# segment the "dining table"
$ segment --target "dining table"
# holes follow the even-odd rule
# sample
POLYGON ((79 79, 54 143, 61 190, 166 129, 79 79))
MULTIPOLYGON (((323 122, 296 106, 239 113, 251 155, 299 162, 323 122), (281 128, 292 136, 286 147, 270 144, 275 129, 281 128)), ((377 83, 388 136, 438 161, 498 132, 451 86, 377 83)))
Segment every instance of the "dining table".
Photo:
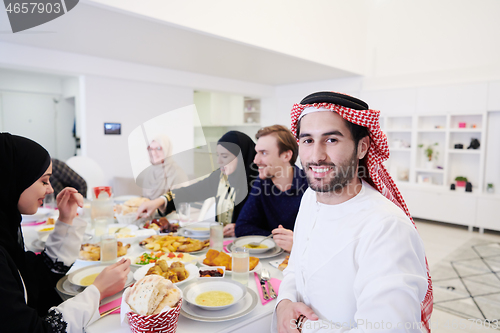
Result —
MULTIPOLYGON (((228 320, 214 321, 202 319, 200 320, 195 320, 188 318, 181 313, 178 319, 177 333, 196 333, 201 332, 206 333, 243 332, 266 332, 270 331, 273 312, 276 305, 276 300, 272 300, 264 305, 262 303, 259 294, 260 284, 258 285, 253 273, 249 273, 248 288, 254 292, 257 296, 257 304, 250 312, 239 318, 228 320)), ((85 332, 90 333, 109 333, 116 332, 125 333, 132 332, 126 318, 122 324, 119 313, 114 313, 104 316, 85 328, 85 332)), ((288 253, 286 252, 281 252, 275 256, 268 258, 260 258, 261 268, 269 271, 272 278, 282 280, 283 276, 282 272, 276 268, 278 262, 283 261, 288 253)), ((26 247, 30 250, 37 252, 43 249, 41 243, 37 239, 37 234, 35 226, 22 226, 26 247)), ((146 251, 136 242, 131 244, 126 257, 133 258, 138 256, 146 251)), ((100 261, 92 262, 77 260, 68 272, 68 275, 77 270, 90 265, 100 264, 100 261)), ((108 303, 121 297, 122 291, 117 294, 102 300, 101 305, 108 303)), ((224 238, 224 244, 226 245, 236 238, 224 238)), ((182 290, 192 282, 188 282, 178 287, 182 290)), ((71 297, 58 292, 64 300, 71 297)), ((132 271, 138 270, 139 266, 131 266, 132 271)), ((231 279, 231 275, 227 274, 223 279, 231 279)))

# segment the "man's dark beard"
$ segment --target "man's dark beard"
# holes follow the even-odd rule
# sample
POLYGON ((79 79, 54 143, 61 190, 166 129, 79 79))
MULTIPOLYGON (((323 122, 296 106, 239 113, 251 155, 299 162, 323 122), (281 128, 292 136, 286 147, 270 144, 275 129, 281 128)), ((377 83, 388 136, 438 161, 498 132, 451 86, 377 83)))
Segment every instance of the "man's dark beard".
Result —
POLYGON ((353 180, 356 175, 356 167, 358 164, 357 149, 355 149, 350 159, 344 163, 337 165, 333 163, 307 163, 305 170, 307 174, 307 179, 309 187, 314 191, 323 193, 330 192, 341 193, 345 186, 346 186, 353 180), (328 184, 318 185, 313 183, 314 179, 321 181, 322 179, 315 178, 310 175, 309 166, 317 166, 334 167, 335 175, 328 184))

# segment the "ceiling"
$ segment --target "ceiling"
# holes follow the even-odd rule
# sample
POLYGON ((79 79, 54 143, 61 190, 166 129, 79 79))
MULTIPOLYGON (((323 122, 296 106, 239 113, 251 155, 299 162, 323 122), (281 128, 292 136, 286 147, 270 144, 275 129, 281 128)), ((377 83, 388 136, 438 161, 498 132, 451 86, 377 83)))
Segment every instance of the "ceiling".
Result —
POLYGON ((118 60, 171 69, 270 85, 278 85, 334 79, 356 76, 357 74, 294 57, 191 30, 126 13, 122 13, 80 2, 73 10, 55 20, 23 32, 14 34, 5 32, 11 28, 7 22, 0 23, 0 41, 118 60))

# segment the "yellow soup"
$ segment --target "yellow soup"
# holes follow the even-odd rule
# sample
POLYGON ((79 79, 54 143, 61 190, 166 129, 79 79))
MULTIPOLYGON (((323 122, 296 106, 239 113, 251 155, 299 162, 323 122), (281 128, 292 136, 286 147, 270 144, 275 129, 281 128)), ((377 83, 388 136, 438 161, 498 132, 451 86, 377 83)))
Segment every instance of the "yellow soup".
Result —
POLYGON ((231 304, 234 300, 234 297, 229 293, 221 291, 208 291, 198 295, 195 300, 196 304, 206 306, 222 306, 231 304))
POLYGON ((99 273, 95 273, 87 276, 80 280, 80 284, 84 286, 88 286, 92 284, 95 280, 99 273))
POLYGON ((245 248, 256 249, 264 249, 269 247, 263 244, 261 244, 257 246, 251 246, 250 244, 246 244, 242 246, 245 248))
POLYGON ((40 232, 51 231, 55 228, 53 227, 46 227, 48 228, 43 228, 39 230, 40 232))

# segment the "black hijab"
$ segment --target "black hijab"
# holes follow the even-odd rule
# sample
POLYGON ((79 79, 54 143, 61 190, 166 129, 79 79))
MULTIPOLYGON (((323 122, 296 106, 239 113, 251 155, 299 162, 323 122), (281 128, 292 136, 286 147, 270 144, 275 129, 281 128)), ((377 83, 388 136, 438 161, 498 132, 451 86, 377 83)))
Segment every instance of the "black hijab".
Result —
POLYGON ((258 169, 253 163, 256 153, 255 148, 255 144, 251 138, 242 132, 236 131, 229 131, 222 136, 218 141, 219 144, 228 150, 234 155, 237 156, 241 153, 244 163, 244 169, 238 166, 235 172, 228 177, 229 182, 239 182, 243 177, 243 169, 245 172, 246 183, 249 189, 251 185, 251 181, 258 177, 258 169))
POLYGON ((3 178, 3 183, 0 189, 0 244, 7 251, 14 261, 18 269, 23 273, 25 266, 25 256, 24 243, 20 226, 21 220, 21 214, 18 209, 18 202, 20 197, 24 190, 28 188, 43 175, 49 166, 51 161, 49 153, 39 144, 29 139, 7 133, 0 133, 0 173, 3 178))

